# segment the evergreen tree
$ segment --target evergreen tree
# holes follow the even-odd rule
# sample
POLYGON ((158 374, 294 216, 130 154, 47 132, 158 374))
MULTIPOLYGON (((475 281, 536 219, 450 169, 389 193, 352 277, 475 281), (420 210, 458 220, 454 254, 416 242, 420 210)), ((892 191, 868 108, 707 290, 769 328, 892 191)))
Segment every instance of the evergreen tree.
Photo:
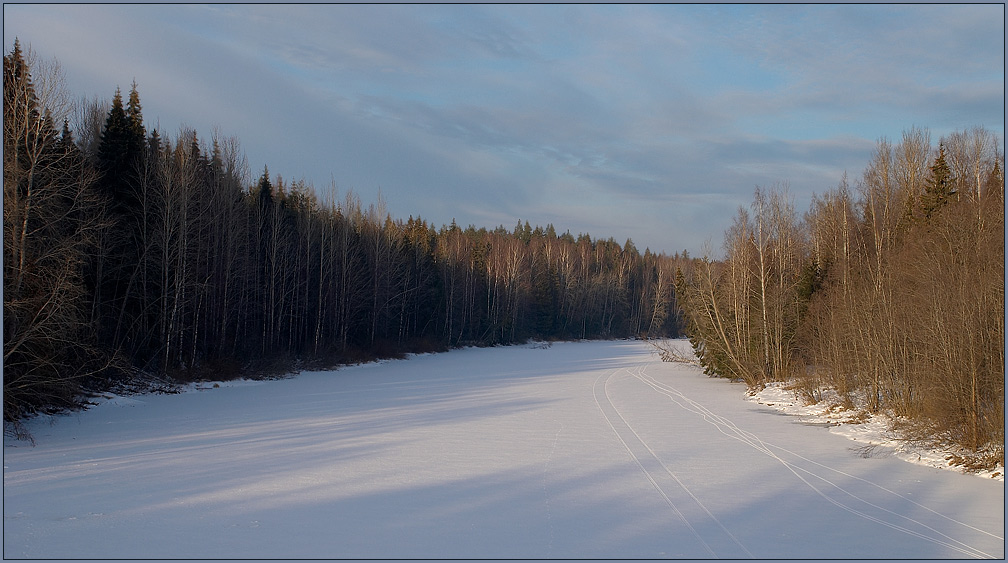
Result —
POLYGON ((135 158, 142 157, 146 135, 146 131, 143 123, 142 110, 135 80, 132 84, 126 111, 127 158, 135 158))
POLYGON ((60 136, 60 150, 65 153, 73 152, 77 148, 74 142, 72 133, 69 127, 68 120, 64 119, 63 127, 60 136))
MULTIPOLYGON (((4 81, 3 81, 5 102, 3 107, 5 134, 12 127, 22 124, 31 124, 36 123, 39 117, 38 105, 33 83, 18 39, 15 39, 14 47, 10 55, 4 57, 3 64, 4 81)), ((31 130, 24 139, 12 132, 9 138, 5 135, 5 141, 23 141, 32 145, 31 130)), ((8 153, 11 148, 18 152, 19 147, 15 145, 9 148, 5 146, 5 162, 12 157, 17 157, 21 152, 8 153)))
POLYGON ((162 141, 158 131, 155 127, 152 131, 147 140, 147 154, 146 158, 155 158, 160 155, 162 148, 162 141))
POLYGON ((124 108, 121 92, 117 87, 102 136, 98 155, 99 167, 103 175, 103 183, 115 206, 121 212, 126 212, 137 204, 130 182, 136 175, 140 159, 145 157, 146 134, 143 123, 139 97, 135 81, 130 92, 128 106, 124 108))
MULTIPOLYGON (((3 236, 4 420, 15 420, 29 412, 74 405, 80 382, 91 375, 89 363, 94 357, 93 332, 87 322, 84 306, 88 296, 82 273, 83 264, 94 252, 95 232, 102 219, 99 204, 91 189, 91 174, 76 148, 66 122, 60 136, 53 124, 48 105, 54 98, 39 98, 32 79, 31 56, 23 53, 18 40, 3 64, 4 128, 3 143, 4 165, 3 236)), ((58 74, 46 74, 43 79, 58 79, 58 74)))
POLYGON ((112 108, 107 118, 99 149, 99 166, 104 176, 103 183, 109 191, 109 195, 115 198, 121 198, 122 194, 118 193, 123 175, 126 169, 128 146, 128 120, 123 106, 121 93, 118 87, 113 99, 112 108))
POLYGON ((946 161, 944 143, 939 148, 939 153, 930 169, 930 174, 927 180, 924 193, 921 197, 920 207, 925 220, 929 220, 937 211, 946 205, 954 194, 951 171, 946 161))
POLYGON ((101 175, 99 183, 102 192, 109 201, 114 224, 108 232, 102 256, 95 259, 100 263, 94 267, 99 334, 105 343, 115 349, 123 351, 132 359, 137 360, 142 347, 139 343, 145 335, 136 335, 131 327, 145 325, 139 321, 150 307, 144 297, 147 287, 141 290, 137 280, 143 280, 143 253, 149 238, 147 230, 150 203, 151 171, 144 168, 149 146, 143 124, 139 95, 134 81, 129 96, 128 104, 124 106, 121 90, 117 87, 105 124, 98 150, 97 167, 101 175))

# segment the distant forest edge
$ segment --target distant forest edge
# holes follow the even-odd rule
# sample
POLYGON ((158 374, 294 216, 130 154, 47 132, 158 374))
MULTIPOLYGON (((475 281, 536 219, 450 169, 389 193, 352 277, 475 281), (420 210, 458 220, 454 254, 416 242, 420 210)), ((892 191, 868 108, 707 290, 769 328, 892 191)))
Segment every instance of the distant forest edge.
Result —
POLYGON ((144 382, 226 376, 296 364, 330 364, 466 345, 490 345, 544 339, 689 336, 707 374, 743 380, 752 387, 788 379, 812 401, 834 388, 853 410, 893 412, 907 438, 958 444, 976 453, 964 463, 987 466, 1004 461, 1004 158, 995 135, 979 126, 949 135, 933 147, 928 130, 911 128, 897 145, 882 139, 861 178, 825 191, 800 218, 783 187, 757 190, 750 209, 740 209, 724 240, 724 260, 640 252, 629 239, 624 244, 518 223, 514 228, 436 227, 419 218, 392 219, 381 200, 365 207, 353 193, 317 195, 313 186, 264 173, 253 180, 237 139, 214 133, 208 142, 184 127, 174 138, 145 126, 135 83, 125 103, 118 89, 113 100, 70 100, 56 61, 37 61, 17 43, 4 60, 4 420, 75 406, 87 392, 144 382))
POLYGON ((312 186, 263 173, 252 181, 237 139, 214 134, 208 142, 184 127, 175 137, 145 126, 135 83, 125 102, 118 90, 111 103, 98 99, 73 102, 62 84, 57 62, 34 61, 16 44, 4 61, 4 418, 10 422, 33 412, 73 406, 86 391, 160 378, 178 381, 316 361, 320 365, 469 345, 496 345, 536 339, 578 339, 678 335, 681 325, 673 295, 674 272, 689 258, 639 251, 629 240, 622 244, 520 223, 512 230, 430 225, 421 218, 391 219, 381 200, 365 207, 353 193, 318 198, 312 186))

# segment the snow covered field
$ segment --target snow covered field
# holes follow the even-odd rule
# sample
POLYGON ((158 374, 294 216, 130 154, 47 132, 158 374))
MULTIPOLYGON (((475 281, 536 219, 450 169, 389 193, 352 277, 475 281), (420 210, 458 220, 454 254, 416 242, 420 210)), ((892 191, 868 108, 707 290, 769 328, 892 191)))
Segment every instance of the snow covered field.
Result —
POLYGON ((606 342, 463 350, 308 374, 288 380, 205 384, 179 395, 113 397, 88 412, 30 422, 37 446, 4 437, 4 557, 9 558, 658 558, 921 558, 1004 557, 1004 482, 906 462, 895 456, 861 457, 857 442, 745 398, 745 386, 703 376, 695 367, 660 362, 643 342, 606 342))

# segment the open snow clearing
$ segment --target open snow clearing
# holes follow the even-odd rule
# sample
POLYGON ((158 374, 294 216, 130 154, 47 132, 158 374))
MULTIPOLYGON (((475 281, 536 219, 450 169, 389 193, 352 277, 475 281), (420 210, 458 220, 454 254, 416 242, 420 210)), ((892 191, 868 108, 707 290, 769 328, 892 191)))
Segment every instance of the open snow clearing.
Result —
POLYGON ((299 375, 288 380, 219 382, 180 394, 113 398, 85 412, 28 422, 37 445, 4 437, 4 557, 19 558, 923 558, 1004 558, 1004 482, 908 463, 895 457, 862 457, 848 439, 745 399, 745 386, 704 376, 696 366, 661 362, 644 342, 619 341, 470 349, 299 375))

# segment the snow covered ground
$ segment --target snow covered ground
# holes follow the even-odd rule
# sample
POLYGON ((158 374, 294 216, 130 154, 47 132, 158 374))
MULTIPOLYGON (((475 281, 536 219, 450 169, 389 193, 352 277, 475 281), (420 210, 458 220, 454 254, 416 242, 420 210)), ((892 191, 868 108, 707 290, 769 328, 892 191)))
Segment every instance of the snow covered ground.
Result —
POLYGON ((895 456, 860 456, 858 442, 746 398, 744 386, 703 376, 695 367, 660 362, 645 343, 623 341, 463 350, 301 375, 289 380, 201 384, 182 394, 111 398, 83 413, 30 421, 37 446, 4 437, 4 557, 9 558, 740 558, 1004 558, 1004 481, 908 463, 895 456))

